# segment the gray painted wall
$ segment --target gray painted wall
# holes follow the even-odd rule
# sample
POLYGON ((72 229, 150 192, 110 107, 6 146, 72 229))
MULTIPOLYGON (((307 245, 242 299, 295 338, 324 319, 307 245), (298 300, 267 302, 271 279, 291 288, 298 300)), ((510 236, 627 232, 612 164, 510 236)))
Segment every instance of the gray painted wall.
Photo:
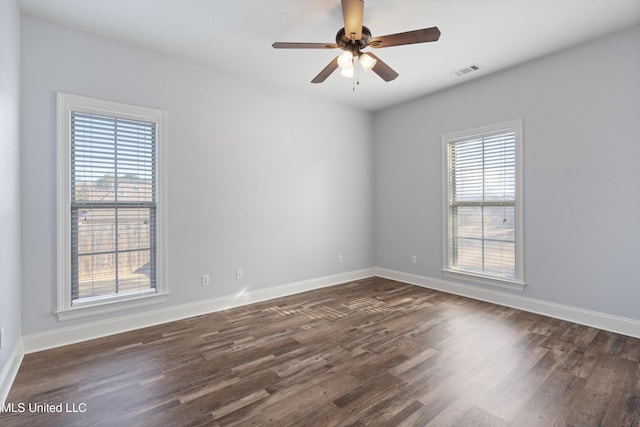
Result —
MULTIPOLYGON (((166 307, 252 290, 361 269, 373 265, 372 220, 372 153, 371 117, 369 113, 291 93, 219 71, 23 15, 22 26, 22 155, 23 333, 30 334, 131 313, 125 312, 60 323, 53 313, 56 307, 56 148, 55 91, 60 91, 162 109, 168 112, 168 285, 171 293, 166 307), (211 287, 200 287, 200 274, 211 274, 211 287), (235 267, 244 267, 244 281, 235 280, 235 267), (344 263, 338 264, 338 254, 344 254, 344 263), (352 126, 343 125, 346 116, 352 126)), ((151 305, 135 311, 154 310, 162 307, 151 305)))
POLYGON ((640 26, 631 29, 606 37, 377 113, 375 117, 375 262, 377 266, 442 280, 442 134, 518 118, 524 118, 524 211, 526 296, 538 299, 640 320, 640 165, 640 26), (410 264, 411 253, 418 256, 418 264, 410 264))
POLYGON ((0 4, 0 181, 1 185, 0 190, 0 328, 5 328, 5 340, 0 351, 0 373, 8 365, 9 359, 19 344, 21 335, 21 281, 20 262, 21 255, 20 232, 20 143, 19 122, 20 100, 20 14, 14 0, 2 0, 0 4))

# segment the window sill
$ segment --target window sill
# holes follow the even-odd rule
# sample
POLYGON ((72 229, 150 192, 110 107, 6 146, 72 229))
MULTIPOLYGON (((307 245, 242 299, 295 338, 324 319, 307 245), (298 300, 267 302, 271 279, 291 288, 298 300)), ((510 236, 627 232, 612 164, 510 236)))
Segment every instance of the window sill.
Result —
POLYGON ((517 280, 501 279, 489 276, 459 271, 458 270, 442 269, 445 277, 472 282, 515 291, 523 292, 527 283, 517 280))
POLYGON ((100 301, 83 303, 67 309, 55 311, 59 321, 64 321, 86 317, 114 312, 142 306, 166 302, 168 293, 156 293, 144 295, 129 297, 125 299, 119 299, 107 301, 100 301))

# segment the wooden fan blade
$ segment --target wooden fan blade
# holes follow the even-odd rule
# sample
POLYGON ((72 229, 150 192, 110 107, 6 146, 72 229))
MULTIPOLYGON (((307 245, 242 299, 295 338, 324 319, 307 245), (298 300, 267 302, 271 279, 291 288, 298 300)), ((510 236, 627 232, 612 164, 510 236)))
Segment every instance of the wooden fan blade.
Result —
POLYGON ((364 4, 364 0, 342 0, 342 8, 344 23, 345 35, 351 40, 360 40, 362 37, 363 14, 364 4))
POLYGON ((315 83, 321 83, 325 81, 327 77, 333 73, 338 67, 338 57, 336 57, 310 82, 315 83))
POLYGON ((276 42, 272 44, 272 48, 281 49, 327 49, 338 48, 338 45, 334 43, 309 43, 287 42, 276 42))
POLYGON ((377 75, 387 82, 392 81, 400 75, 398 73, 381 60, 375 55, 371 52, 367 52, 367 55, 371 56, 377 61, 375 65, 372 69, 377 75))
POLYGON ((372 38, 367 45, 373 48, 381 48, 402 45, 437 41, 439 38, 441 33, 437 27, 432 27, 423 29, 377 37, 372 38))

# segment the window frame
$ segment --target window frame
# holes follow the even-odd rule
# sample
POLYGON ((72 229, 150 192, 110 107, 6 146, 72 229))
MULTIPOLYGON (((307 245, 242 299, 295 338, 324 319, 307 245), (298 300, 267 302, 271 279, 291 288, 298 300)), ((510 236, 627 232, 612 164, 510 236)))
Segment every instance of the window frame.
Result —
POLYGON ((443 156, 443 206, 442 227, 443 273, 446 277, 513 290, 523 291, 526 284, 524 278, 524 234, 523 211, 522 155, 523 145, 523 119, 516 119, 495 124, 477 127, 470 129, 443 134, 441 139, 443 156), (466 140, 493 135, 502 132, 513 132, 515 136, 515 277, 511 278, 453 268, 453 250, 451 230, 450 202, 450 157, 451 153, 449 148, 452 144, 466 140))
POLYGON ((62 92, 57 92, 57 218, 57 256, 58 260, 57 289, 57 308, 55 312, 61 321, 117 311, 145 305, 166 302, 168 293, 166 280, 167 274, 166 249, 165 241, 166 237, 166 166, 166 112, 161 110, 70 94, 62 92), (86 301, 72 303, 72 297, 71 194, 71 112, 90 113, 109 117, 140 121, 151 122, 156 125, 156 213, 156 254, 156 285, 155 290, 96 298, 86 298, 86 301))

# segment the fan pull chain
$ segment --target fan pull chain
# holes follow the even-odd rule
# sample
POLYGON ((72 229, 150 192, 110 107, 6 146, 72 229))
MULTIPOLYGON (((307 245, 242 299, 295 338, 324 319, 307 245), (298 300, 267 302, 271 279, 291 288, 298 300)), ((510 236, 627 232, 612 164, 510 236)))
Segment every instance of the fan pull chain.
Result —
POLYGON ((355 91, 356 85, 356 80, 357 70, 355 66, 355 58, 353 61, 353 70, 352 87, 352 91, 355 91))
POLYGON ((355 91, 357 85, 359 85, 359 78, 357 64, 358 57, 355 54, 353 57, 353 83, 352 90, 355 91))

